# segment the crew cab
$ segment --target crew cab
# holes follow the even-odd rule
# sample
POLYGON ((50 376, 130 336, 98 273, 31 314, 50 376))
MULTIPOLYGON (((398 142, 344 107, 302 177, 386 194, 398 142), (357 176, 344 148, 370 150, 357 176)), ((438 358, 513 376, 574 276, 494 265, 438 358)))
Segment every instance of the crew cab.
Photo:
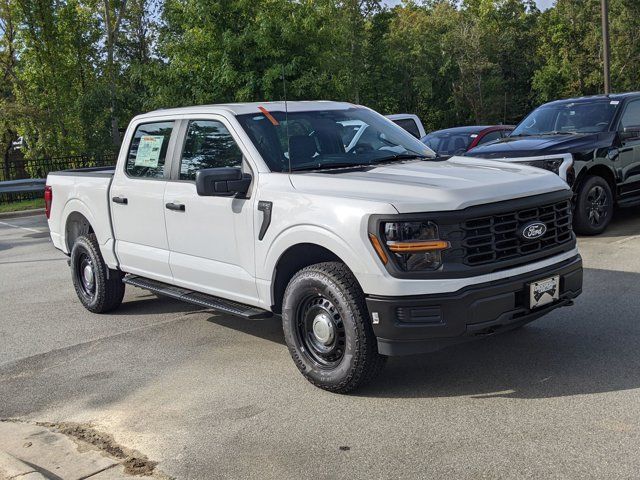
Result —
POLYGON ((521 326, 557 308, 571 304, 582 290, 582 265, 571 226, 570 189, 558 176, 540 169, 461 157, 440 161, 428 147, 386 118, 367 108, 346 103, 316 101, 214 105, 155 111, 134 118, 127 129, 115 169, 56 172, 47 177, 46 210, 53 244, 68 256, 72 281, 80 301, 90 312, 103 313, 119 307, 127 284, 251 320, 280 314, 288 350, 301 373, 316 386, 335 392, 349 392, 374 378, 388 356, 419 353, 521 326), (355 144, 343 129, 353 125, 367 125, 355 144))
POLYGON ((475 158, 485 158, 522 163, 546 169, 555 172, 572 185, 575 195, 574 227, 577 232, 587 235, 599 234, 605 230, 613 215, 614 206, 623 207, 640 204, 640 93, 629 93, 593 96, 554 101, 540 106, 528 115, 515 129, 510 136, 496 142, 471 149, 467 154, 475 158))

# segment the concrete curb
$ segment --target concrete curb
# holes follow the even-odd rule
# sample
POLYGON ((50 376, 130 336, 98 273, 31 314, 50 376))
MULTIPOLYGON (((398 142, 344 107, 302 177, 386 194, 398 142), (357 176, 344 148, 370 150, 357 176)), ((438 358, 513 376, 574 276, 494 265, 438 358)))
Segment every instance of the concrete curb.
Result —
POLYGON ((8 212, 0 213, 0 219, 4 219, 24 217, 38 215, 46 213, 44 208, 37 208, 39 209, 21 210, 23 211, 8 212))
POLYGON ((19 479, 22 480, 48 480, 48 478, 38 472, 32 467, 19 459, 3 451, 0 451, 0 479, 7 480, 19 479))

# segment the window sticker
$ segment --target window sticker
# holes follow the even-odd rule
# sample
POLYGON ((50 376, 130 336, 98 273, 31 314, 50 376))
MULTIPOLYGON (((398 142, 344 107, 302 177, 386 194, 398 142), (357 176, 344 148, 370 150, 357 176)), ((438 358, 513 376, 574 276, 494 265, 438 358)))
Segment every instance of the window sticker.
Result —
POLYGON ((613 105, 618 105, 619 103, 619 101, 615 100, 610 101, 610 104, 613 105))
POLYGON ((134 164, 135 166, 157 168, 159 161, 160 154, 164 138, 164 136, 142 136, 140 140, 134 164))

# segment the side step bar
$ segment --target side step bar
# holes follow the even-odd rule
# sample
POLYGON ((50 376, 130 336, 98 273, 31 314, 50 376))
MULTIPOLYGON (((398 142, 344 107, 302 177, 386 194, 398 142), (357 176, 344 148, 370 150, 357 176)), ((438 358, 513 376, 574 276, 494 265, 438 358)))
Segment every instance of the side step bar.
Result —
POLYGON ((177 299, 203 307, 234 315, 248 319, 256 319, 267 318, 273 316, 272 312, 255 307, 239 303, 183 288, 135 275, 128 274, 123 279, 124 283, 151 291, 155 293, 177 299))

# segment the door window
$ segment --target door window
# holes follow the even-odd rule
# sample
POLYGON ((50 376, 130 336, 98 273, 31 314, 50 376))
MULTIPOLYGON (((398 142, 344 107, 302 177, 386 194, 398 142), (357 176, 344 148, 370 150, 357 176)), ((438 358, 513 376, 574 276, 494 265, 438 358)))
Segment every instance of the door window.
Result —
POLYGON ((172 131, 174 122, 170 121, 168 122, 161 122, 142 124, 137 127, 132 140, 128 153, 126 165, 126 172, 128 176, 142 178, 164 178, 164 168, 168 146, 172 131))
POLYGON ((180 180, 195 180, 196 173, 199 169, 222 167, 241 167, 243 158, 241 151, 228 130, 221 122, 208 120, 190 121, 188 128, 182 155, 180 170, 180 180))
POLYGON ((499 131, 492 131, 483 136, 479 141, 478 144, 479 145, 485 144, 498 139, 501 138, 501 132, 499 131))
POLYGON ((620 131, 627 127, 640 127, 640 101, 634 101, 628 104, 623 115, 621 119, 620 126, 620 131))
POLYGON ((410 119, 401 119, 393 120, 396 124, 404 129, 410 133, 416 138, 420 138, 420 132, 418 126, 414 120, 409 118, 410 119))

